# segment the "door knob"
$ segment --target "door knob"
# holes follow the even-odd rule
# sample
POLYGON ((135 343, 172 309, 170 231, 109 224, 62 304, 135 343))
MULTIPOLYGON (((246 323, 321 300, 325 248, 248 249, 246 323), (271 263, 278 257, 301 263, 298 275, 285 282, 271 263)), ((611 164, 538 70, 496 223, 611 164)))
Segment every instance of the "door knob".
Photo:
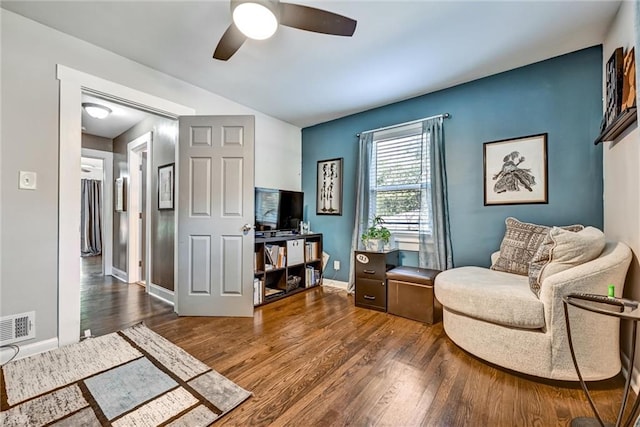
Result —
POLYGON ((247 223, 248 224, 243 225, 242 230, 245 233, 247 233, 253 229, 253 227, 252 225, 247 223))

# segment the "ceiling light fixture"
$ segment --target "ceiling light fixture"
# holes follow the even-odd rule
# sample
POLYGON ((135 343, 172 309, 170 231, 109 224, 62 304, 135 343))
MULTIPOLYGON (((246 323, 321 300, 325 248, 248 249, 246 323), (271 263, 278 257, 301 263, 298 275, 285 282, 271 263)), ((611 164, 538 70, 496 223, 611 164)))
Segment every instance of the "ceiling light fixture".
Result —
POLYGON ((272 36, 276 31, 278 27, 278 20, 275 6, 271 1, 251 0, 247 1, 231 1, 233 21, 237 27, 243 34, 249 38, 259 40, 265 40, 272 36))
POLYGON ((89 115, 94 118, 99 119, 103 119, 107 117, 112 111, 111 109, 105 106, 99 104, 91 103, 82 103, 82 106, 89 115))

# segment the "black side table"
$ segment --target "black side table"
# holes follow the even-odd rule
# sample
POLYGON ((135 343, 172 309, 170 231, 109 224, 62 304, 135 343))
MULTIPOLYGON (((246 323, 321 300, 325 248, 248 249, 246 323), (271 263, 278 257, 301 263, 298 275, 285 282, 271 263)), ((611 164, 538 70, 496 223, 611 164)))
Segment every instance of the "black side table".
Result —
POLYGON ((640 312, 637 301, 615 298, 611 298, 601 295, 570 294, 563 297, 564 312, 569 345, 572 358, 581 386, 596 417, 592 418, 583 417, 575 418, 570 422, 572 427, 595 426, 599 425, 603 427, 613 426, 612 424, 603 422, 602 418, 593 401, 579 369, 572 340, 568 310, 568 305, 592 312, 608 316, 612 316, 632 323, 632 346, 628 369, 628 373, 622 397, 622 401, 616 422, 615 427, 631 425, 640 404, 640 398, 636 398, 630 414, 625 423, 621 423, 626 406, 629 394, 636 349, 637 325, 640 320, 640 312), (598 298, 609 301, 611 303, 599 302, 598 298), (589 298, 591 296, 596 298, 589 298))

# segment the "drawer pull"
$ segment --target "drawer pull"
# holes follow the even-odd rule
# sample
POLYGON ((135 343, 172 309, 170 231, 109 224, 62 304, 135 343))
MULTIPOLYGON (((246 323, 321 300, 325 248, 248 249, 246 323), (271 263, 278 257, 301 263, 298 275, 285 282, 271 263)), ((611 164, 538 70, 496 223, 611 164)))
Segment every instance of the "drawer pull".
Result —
POLYGON ((375 274, 376 271, 374 270, 364 269, 363 272, 367 274, 375 274))
POLYGON ((374 296, 364 295, 364 299, 370 300, 374 300, 377 298, 374 296))

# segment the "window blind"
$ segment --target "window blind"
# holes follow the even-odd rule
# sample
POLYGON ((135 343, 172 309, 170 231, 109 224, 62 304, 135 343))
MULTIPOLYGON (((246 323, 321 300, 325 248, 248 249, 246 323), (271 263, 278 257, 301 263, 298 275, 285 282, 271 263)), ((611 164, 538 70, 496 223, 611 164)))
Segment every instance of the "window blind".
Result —
POLYGON ((419 231, 420 213, 428 186, 429 169, 427 135, 422 135, 422 126, 408 125, 373 133, 372 162, 370 173, 370 196, 369 213, 370 217, 380 216, 384 219, 386 227, 393 231, 419 231))

